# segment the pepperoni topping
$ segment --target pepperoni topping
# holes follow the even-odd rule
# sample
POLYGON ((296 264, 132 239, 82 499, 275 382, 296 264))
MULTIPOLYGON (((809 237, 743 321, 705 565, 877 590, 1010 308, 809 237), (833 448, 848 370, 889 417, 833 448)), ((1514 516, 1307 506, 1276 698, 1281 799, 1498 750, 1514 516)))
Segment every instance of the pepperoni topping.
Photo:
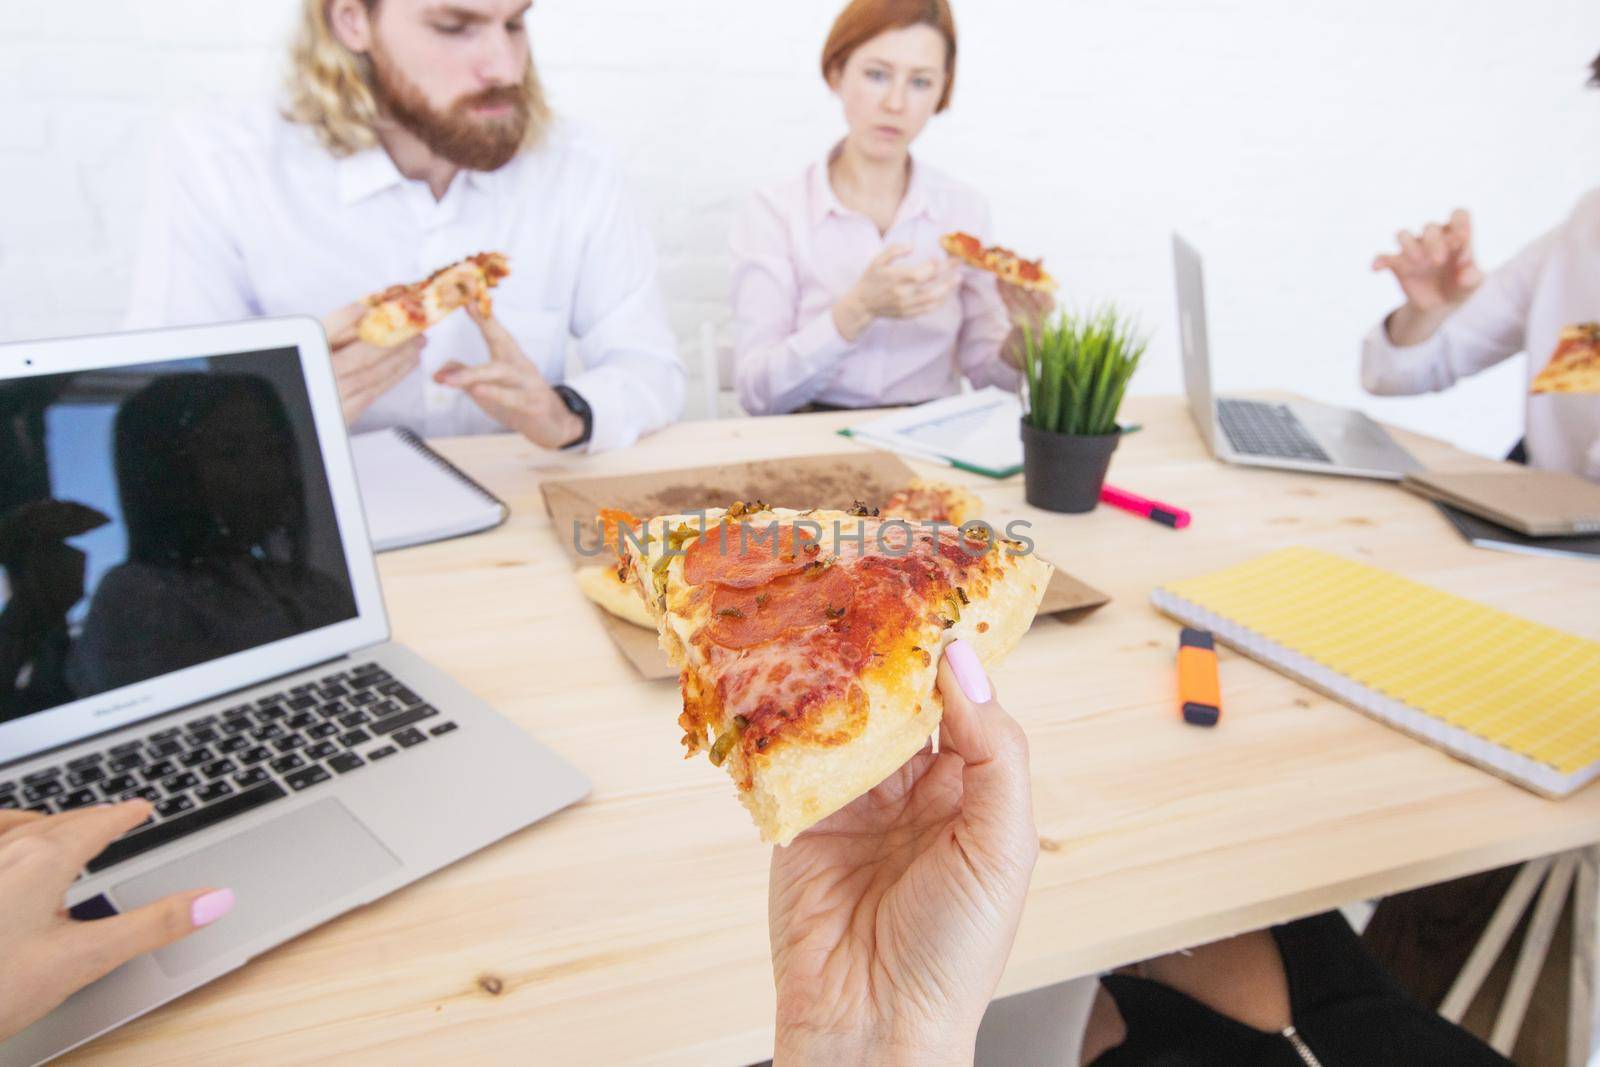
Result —
POLYGON ((1042 268, 1042 260, 1024 260, 1012 250, 999 246, 984 248, 981 242, 973 236, 958 232, 951 232, 941 239, 946 250, 962 257, 975 266, 992 272, 1012 283, 1048 284, 1048 276, 1042 268))
POLYGON ((791 525, 780 526, 775 523, 724 525, 703 534, 688 548, 684 564, 685 581, 691 586, 709 583, 740 589, 752 589, 801 570, 818 557, 820 549, 814 534, 791 525))
POLYGON ((750 525, 743 550, 735 520, 700 535, 689 547, 685 578, 700 585, 691 598, 695 614, 705 622, 690 640, 706 664, 692 689, 686 680, 683 723, 691 751, 706 745, 705 728, 734 720, 740 728, 735 740, 748 760, 758 760, 791 740, 817 746, 844 745, 866 728, 866 698, 861 679, 878 664, 899 662, 889 657, 920 656, 924 666, 931 662, 930 651, 911 643, 957 616, 968 595, 983 596, 999 546, 984 537, 965 537, 950 525, 933 532, 894 518, 860 517, 861 530, 846 529, 835 544, 825 532, 817 545, 807 523, 750 525))
POLYGON ((965 233, 956 232, 945 237, 951 248, 960 255, 969 259, 977 259, 982 257, 983 245, 977 238, 965 233))
POLYGON ((398 305, 410 324, 418 326, 427 326, 428 318, 420 294, 413 292, 408 292, 398 299, 398 305))
MULTIPOLYGON (((886 656, 920 653, 926 665, 930 653, 911 645, 910 631, 928 629, 960 610, 946 602, 966 599, 962 585, 981 595, 985 569, 993 564, 984 554, 968 556, 957 531, 948 527, 935 533, 916 530, 901 520, 863 519, 863 543, 832 545, 799 570, 740 588, 714 580, 699 590, 707 621, 692 640, 707 663, 701 692, 693 699, 685 688, 686 732, 703 734, 702 722, 739 721, 738 745, 751 760, 791 740, 822 746, 845 744, 865 729, 865 696, 861 688, 862 675, 886 656)), ((719 531, 713 530, 697 544, 706 555, 695 568, 744 577, 752 565, 735 562, 740 554, 731 547, 726 559, 716 554, 719 531)), ((772 560, 772 534, 764 534, 757 559, 772 560)), ((780 553, 797 542, 802 550, 812 546, 805 539, 779 542, 780 553)), ((995 550, 985 540, 973 549, 995 550)), ((729 528, 736 546, 738 529, 729 528)))
POLYGON ((708 635, 714 643, 730 649, 740 649, 766 643, 794 630, 809 629, 841 621, 846 617, 853 601, 854 591, 849 577, 836 565, 819 571, 795 573, 777 579, 758 589, 718 586, 713 594, 708 635))

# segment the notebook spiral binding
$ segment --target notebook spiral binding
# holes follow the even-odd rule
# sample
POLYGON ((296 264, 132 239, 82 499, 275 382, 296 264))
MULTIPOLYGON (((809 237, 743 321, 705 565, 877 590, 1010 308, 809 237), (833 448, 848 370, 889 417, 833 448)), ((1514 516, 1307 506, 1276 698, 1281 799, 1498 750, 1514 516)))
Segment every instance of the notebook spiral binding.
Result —
POLYGON ((396 427, 394 432, 406 445, 418 453, 429 462, 452 476, 495 506, 503 506, 502 501, 490 491, 426 443, 418 434, 406 427, 396 427))

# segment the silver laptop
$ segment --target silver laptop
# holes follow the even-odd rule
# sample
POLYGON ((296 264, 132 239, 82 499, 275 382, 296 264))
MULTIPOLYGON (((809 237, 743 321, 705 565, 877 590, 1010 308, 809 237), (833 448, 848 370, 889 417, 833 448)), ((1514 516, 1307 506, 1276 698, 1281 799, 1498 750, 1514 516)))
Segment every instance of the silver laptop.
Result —
POLYGON ((14 608, 12 632, 23 637, 0 670, 0 807, 55 812, 140 795, 152 800, 157 813, 90 862, 66 899, 75 916, 89 922, 188 888, 230 887, 238 898, 231 914, 179 943, 128 963, 0 1047, 0 1064, 43 1062, 240 965, 283 941, 455 861, 585 796, 585 778, 389 634, 325 339, 314 319, 280 319, 212 327, 0 346, 0 613, 14 608))
POLYGON ((1194 420, 1203 439, 1217 458, 1231 463, 1399 481, 1408 472, 1424 468, 1379 425, 1360 411, 1310 402, 1277 403, 1213 395, 1202 266, 1198 252, 1175 233, 1173 239, 1180 334, 1186 390, 1194 420))

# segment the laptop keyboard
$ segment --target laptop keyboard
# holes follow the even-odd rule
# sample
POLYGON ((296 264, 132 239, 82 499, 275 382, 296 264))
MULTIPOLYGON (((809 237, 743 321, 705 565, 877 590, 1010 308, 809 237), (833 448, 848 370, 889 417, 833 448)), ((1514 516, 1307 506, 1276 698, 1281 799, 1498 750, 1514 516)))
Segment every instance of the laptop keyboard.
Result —
POLYGON ((236 816, 359 770, 371 762, 389 758, 458 729, 432 706, 376 664, 368 663, 277 693, 33 772, 17 780, 0 780, 0 809, 26 809, 49 815, 95 804, 145 797, 156 808, 148 821, 116 840, 86 866, 92 874, 236 816))
POLYGON ((1332 460, 1312 439, 1300 421, 1285 405, 1234 399, 1220 398, 1216 401, 1219 423, 1233 450, 1240 454, 1328 463, 1332 460))

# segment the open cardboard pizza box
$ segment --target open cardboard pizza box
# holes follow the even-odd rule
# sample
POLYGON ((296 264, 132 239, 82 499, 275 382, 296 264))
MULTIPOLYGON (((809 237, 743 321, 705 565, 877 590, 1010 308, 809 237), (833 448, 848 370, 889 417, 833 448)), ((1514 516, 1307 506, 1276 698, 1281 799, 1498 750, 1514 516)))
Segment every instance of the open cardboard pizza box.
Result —
MULTIPOLYGON (((602 508, 618 508, 643 518, 726 506, 735 501, 761 500, 772 506, 801 510, 812 507, 848 508, 857 500, 874 507, 918 474, 899 457, 879 452, 822 455, 701 467, 622 476, 569 479, 545 482, 541 490, 557 536, 575 567, 609 562, 611 555, 583 556, 578 545, 595 546, 600 538, 595 515, 602 508)), ((675 678, 677 673, 657 643, 657 634, 617 618, 595 606, 596 611, 621 652, 645 679, 675 678)), ((1038 611, 1040 615, 1077 616, 1109 603, 1110 597, 1055 569, 1038 611)))

